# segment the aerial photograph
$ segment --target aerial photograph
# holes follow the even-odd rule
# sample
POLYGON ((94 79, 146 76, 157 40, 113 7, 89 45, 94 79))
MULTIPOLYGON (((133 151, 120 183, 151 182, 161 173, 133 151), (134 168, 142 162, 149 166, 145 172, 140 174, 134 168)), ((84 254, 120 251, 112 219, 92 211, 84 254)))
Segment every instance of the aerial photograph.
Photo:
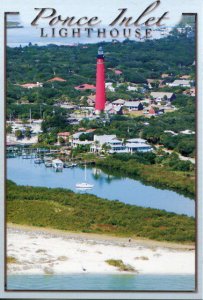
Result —
POLYGON ((20 15, 7 15, 6 32, 7 37, 6 56, 6 174, 6 290, 11 291, 155 291, 195 291, 196 271, 196 174, 195 170, 196 130, 196 24, 194 16, 184 15, 178 23, 170 26, 156 26, 151 31, 142 26, 127 37, 123 30, 101 33, 94 27, 91 38, 83 31, 75 37, 64 31, 62 36, 49 36, 50 28, 44 26, 42 31, 24 22, 20 15))

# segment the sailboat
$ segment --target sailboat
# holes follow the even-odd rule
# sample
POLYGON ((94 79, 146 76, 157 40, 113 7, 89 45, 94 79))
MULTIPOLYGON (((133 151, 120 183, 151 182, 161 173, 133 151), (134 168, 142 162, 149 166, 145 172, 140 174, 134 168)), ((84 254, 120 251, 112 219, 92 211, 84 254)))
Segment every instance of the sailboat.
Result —
POLYGON ((85 165, 85 181, 81 183, 77 183, 76 186, 77 189, 91 189, 95 186, 92 184, 87 183, 87 176, 86 167, 86 163, 85 165))

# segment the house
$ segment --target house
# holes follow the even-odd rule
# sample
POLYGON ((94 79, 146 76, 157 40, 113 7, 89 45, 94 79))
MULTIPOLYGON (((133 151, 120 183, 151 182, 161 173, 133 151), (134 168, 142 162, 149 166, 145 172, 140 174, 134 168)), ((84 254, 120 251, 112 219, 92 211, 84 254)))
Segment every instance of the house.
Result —
POLYGON ((86 133, 92 133, 97 130, 95 129, 88 129, 87 128, 86 133))
POLYGON ((114 70, 114 73, 117 75, 122 75, 123 72, 120 70, 114 70))
POLYGON ((162 73, 164 74, 161 74, 161 78, 164 79, 170 77, 170 75, 166 73, 162 73))
POLYGON ((196 93, 195 88, 191 88, 186 90, 182 93, 185 95, 191 96, 195 97, 196 93))
POLYGON ((87 141, 89 140, 82 141, 78 140, 76 141, 77 140, 73 141, 74 142, 70 145, 74 148, 77 148, 79 146, 83 146, 92 145, 92 141, 87 141))
POLYGON ((147 82, 149 89, 154 88, 152 87, 157 85, 157 87, 162 87, 163 85, 164 80, 156 79, 147 79, 147 82))
POLYGON ((151 96, 157 103, 170 101, 174 100, 176 98, 174 93, 166 92, 151 92, 150 96, 151 94, 151 96))
POLYGON ((85 131, 81 131, 81 132, 74 133, 72 136, 71 138, 70 136, 71 147, 75 148, 80 145, 88 145, 92 144, 92 141, 80 141, 80 139, 79 139, 82 134, 85 134, 85 131))
POLYGON ((113 83, 109 82, 106 82, 105 85, 106 89, 112 92, 115 92, 115 88, 113 87, 113 83))
POLYGON ((133 143, 146 144, 147 141, 145 139, 137 138, 131 138, 133 139, 128 139, 127 142, 129 143, 133 143))
POLYGON ((126 108, 130 111, 138 111, 143 110, 144 107, 143 104, 137 101, 125 101, 125 106, 124 104, 125 108, 126 108))
POLYGON ((196 132, 188 129, 187 129, 183 131, 180 131, 181 134, 190 135, 196 134, 194 133, 196 132))
POLYGON ((175 136, 179 134, 171 130, 164 130, 164 133, 169 133, 173 136, 175 136))
POLYGON ((73 111, 79 107, 76 105, 63 103, 61 104, 56 104, 53 106, 57 106, 68 110, 73 111))
POLYGON ((110 140, 108 144, 106 145, 109 146, 110 150, 109 148, 109 153, 121 153, 125 152, 125 146, 122 141, 116 138, 111 140, 110 140))
POLYGON ((48 80, 47 82, 65 82, 68 81, 64 79, 59 77, 55 77, 53 78, 48 80))
POLYGON ((39 82, 35 83, 31 83, 21 84, 17 84, 21 87, 29 89, 43 87, 43 84, 39 82))
POLYGON ((75 89, 79 91, 92 90, 96 90, 96 87, 94 85, 88 84, 82 84, 73 88, 75 88, 75 89))
POLYGON ((96 135, 94 137, 94 142, 90 149, 91 152, 99 152, 102 150, 102 146, 105 144, 109 148, 108 152, 111 154, 116 153, 123 153, 144 152, 148 152, 153 150, 153 149, 150 145, 146 144, 146 140, 138 138, 132 139, 127 140, 126 143, 125 143, 117 138, 116 135, 104 135, 100 136, 96 135))
POLYGON ((191 78, 191 76, 189 75, 184 75, 180 76, 180 79, 186 79, 187 80, 191 78))
POLYGON ((105 108, 105 112, 107 112, 109 114, 120 114, 120 116, 123 112, 122 107, 121 105, 116 105, 116 106, 111 103, 110 103, 106 105, 105 108))
POLYGON ((131 153, 136 152, 151 152, 153 149, 150 145, 146 144, 146 140, 138 138, 133 138, 135 139, 130 139, 126 141, 126 151, 131 153))
POLYGON ((102 148, 102 146, 107 145, 105 146, 109 147, 109 153, 117 152, 121 151, 121 152, 125 150, 125 146, 123 145, 122 141, 118 140, 116 136, 117 135, 104 135, 98 136, 100 135, 94 135, 94 140, 93 144, 90 149, 90 151, 95 153, 97 152, 101 152, 102 148))
POLYGON ((174 82, 170 83, 168 83, 168 86, 173 87, 178 87, 176 86, 181 87, 190 87, 192 82, 191 80, 187 80, 184 79, 180 80, 175 80, 174 82))
POLYGON ((63 141, 68 141, 71 134, 70 132, 59 132, 57 135, 58 140, 60 139, 58 138, 62 138, 65 140, 63 141))
POLYGON ((149 116, 155 116, 156 114, 155 109, 152 107, 150 107, 148 111, 149 116))
POLYGON ((89 106, 94 106, 96 98, 96 95, 91 95, 89 96, 88 97, 87 102, 89 106))
POLYGON ((84 128, 80 128, 81 130, 83 129, 84 131, 77 132, 72 135, 69 140, 70 140, 71 144, 72 147, 75 148, 80 145, 92 145, 93 143, 93 141, 86 140, 84 141, 80 141, 80 136, 83 134, 93 133, 96 129, 91 129, 85 130, 84 128))
POLYGON ((129 91, 137 91, 139 89, 135 86, 128 86, 127 89, 129 91))
POLYGON ((126 101, 122 99, 118 99, 112 102, 112 103, 114 107, 117 106, 124 106, 126 101))

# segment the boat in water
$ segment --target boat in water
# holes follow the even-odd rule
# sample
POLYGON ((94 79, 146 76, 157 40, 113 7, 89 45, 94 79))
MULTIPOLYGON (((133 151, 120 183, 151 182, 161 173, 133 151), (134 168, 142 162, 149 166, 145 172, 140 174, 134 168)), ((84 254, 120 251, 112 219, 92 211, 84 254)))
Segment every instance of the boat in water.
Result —
POLYGON ((72 168, 77 166, 77 164, 75 163, 64 163, 64 168, 72 168))
POLYGON ((34 160, 34 163, 37 164, 42 164, 43 162, 44 161, 40 158, 38 158, 34 160))
POLYGON ((92 184, 90 184, 86 182, 82 182, 84 183, 77 183, 76 186, 77 189, 91 189, 95 186, 92 184))
POLYGON ((25 152, 22 152, 22 159, 31 159, 35 157, 34 154, 25 152))
POLYGON ((55 170, 56 171, 62 171, 63 169, 63 162, 59 159, 54 159, 52 162, 52 166, 55 170))
POLYGON ((45 167, 52 167, 52 161, 50 160, 46 160, 44 164, 45 164, 45 167))
POLYGON ((86 167, 86 163, 85 166, 85 181, 80 183, 77 183, 76 186, 77 189, 85 190, 87 189, 91 189, 95 186, 94 185, 87 182, 87 178, 86 167))

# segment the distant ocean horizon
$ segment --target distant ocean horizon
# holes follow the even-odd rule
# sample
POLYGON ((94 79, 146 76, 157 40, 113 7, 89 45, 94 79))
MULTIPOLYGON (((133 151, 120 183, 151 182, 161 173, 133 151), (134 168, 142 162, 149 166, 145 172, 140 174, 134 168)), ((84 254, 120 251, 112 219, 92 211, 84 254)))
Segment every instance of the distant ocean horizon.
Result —
MULTIPOLYGON (((91 37, 87 37, 87 33, 83 30, 80 37, 70 37, 72 36, 64 37, 40 37, 40 28, 32 26, 28 24, 20 24, 24 28, 7 28, 7 46, 12 47, 27 46, 29 43, 36 44, 39 46, 45 46, 51 44, 73 46, 71 45, 84 44, 106 42, 112 42, 113 40, 117 40, 120 42, 124 41, 126 38, 122 36, 113 38, 109 36, 109 28, 104 26, 107 31, 107 38, 100 38, 96 37, 96 32, 97 28, 94 28, 94 30, 91 34, 91 37)), ((135 29, 131 28, 132 30, 132 34, 130 40, 138 42, 142 42, 146 40, 143 36, 144 34, 145 28, 142 28, 141 33, 142 31, 142 39, 133 37, 135 29)), ((160 31, 153 30, 151 39, 159 39, 165 37, 165 35, 162 35, 160 31)), ((44 34, 51 34, 51 27, 44 27, 44 34)), ((69 34, 71 34, 71 28, 67 28, 69 34)), ((56 28, 56 33, 60 27, 56 28)), ((168 27, 169 31, 172 27, 168 27)), ((121 33, 123 29, 120 29, 121 33)))

